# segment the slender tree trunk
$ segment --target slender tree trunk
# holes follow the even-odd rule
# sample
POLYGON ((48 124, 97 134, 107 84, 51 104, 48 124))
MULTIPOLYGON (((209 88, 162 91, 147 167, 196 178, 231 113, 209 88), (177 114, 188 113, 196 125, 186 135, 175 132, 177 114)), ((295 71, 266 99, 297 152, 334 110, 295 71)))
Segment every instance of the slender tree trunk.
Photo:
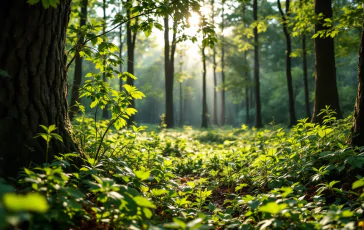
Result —
MULTIPOLYGON (((106 0, 103 0, 103 29, 103 33, 107 32, 106 31, 106 24, 107 20, 106 13, 106 0)), ((105 119, 109 119, 109 107, 107 104, 104 109, 102 111, 102 118, 105 119)), ((106 82, 107 82, 107 79, 105 71, 103 74, 103 81, 106 82)), ((106 66, 106 57, 104 57, 103 65, 106 66)))
MULTIPOLYGON (((180 79, 179 84, 180 101, 180 116, 179 125, 182 126, 183 126, 183 79, 180 79)), ((183 68, 183 50, 181 50, 180 55, 180 74, 182 74, 183 68)))
MULTIPOLYGON (((119 31, 119 43, 120 41, 119 50, 119 57, 122 61, 123 57, 123 53, 124 39, 124 38, 122 26, 120 26, 119 31)), ((123 81, 121 77, 119 80, 119 91, 121 92, 123 89, 123 81)), ((123 64, 120 64, 119 67, 119 72, 122 73, 123 71, 123 64)))
POLYGON ((170 45, 169 34, 169 18, 167 14, 164 19, 164 31, 165 51, 164 49, 165 55, 165 89, 166 109, 166 113, 165 122, 168 128, 174 127, 174 113, 173 98, 174 76, 174 59, 176 48, 176 31, 177 23, 175 18, 173 24, 173 35, 172 42, 170 45))
POLYGON ((250 117, 249 108, 250 110, 249 105, 249 89, 247 86, 245 89, 245 106, 246 114, 246 118, 245 122, 247 125, 250 124, 250 117))
POLYGON ((296 116, 295 113, 295 105, 293 91, 293 85, 291 69, 291 52, 292 54, 291 38, 288 29, 287 21, 290 16, 289 8, 290 4, 290 0, 286 0, 286 12, 284 13, 281 6, 280 0, 277 0, 278 6, 281 16, 283 23, 283 29, 286 40, 286 70, 287 86, 288 90, 289 108, 289 127, 290 127, 294 126, 297 122, 296 116))
MULTIPOLYGON (((336 80, 336 68, 335 64, 334 41, 332 37, 322 38, 318 37, 314 39, 315 53, 315 81, 316 85, 315 92, 315 102, 313 114, 312 118, 312 122, 317 123, 322 123, 323 119, 323 115, 319 115, 322 109, 326 109, 324 108, 329 105, 332 110, 336 111, 337 118, 342 118, 341 111, 339 105, 339 99, 336 80)), ((315 0, 315 14, 323 13, 324 18, 332 18, 333 15, 331 5, 331 0, 315 0)), ((330 29, 330 27, 323 27, 324 19, 315 24, 315 33, 324 30, 330 29)))
POLYGON ((206 47, 202 46, 202 54, 203 72, 203 81, 202 88, 203 86, 202 93, 202 122, 201 127, 204 128, 208 128, 208 119, 207 104, 206 87, 206 59, 205 48, 206 47))
MULTIPOLYGON (((216 71, 217 67, 216 54, 216 49, 214 46, 213 51, 213 74, 214 82, 213 101, 213 123, 214 125, 218 125, 217 108, 217 75, 216 71)), ((211 21, 214 26, 215 22, 215 7, 214 0, 211 0, 211 6, 212 10, 211 17, 211 21)))
MULTIPOLYGON (((71 97, 71 103, 70 112, 69 114, 71 121, 78 112, 78 108, 74 105, 76 105, 76 102, 81 103, 81 100, 79 92, 82 80, 82 65, 83 59, 79 54, 80 48, 81 50, 80 44, 84 44, 84 35, 83 33, 79 35, 79 39, 78 44, 76 50, 74 79, 73 81, 71 97)), ((80 27, 86 25, 87 19, 87 14, 88 0, 82 0, 81 6, 80 21, 80 27)))
MULTIPOLYGON (((134 61, 135 49, 135 45, 137 33, 137 31, 132 32, 131 23, 131 19, 127 23, 127 53, 128 59, 127 68, 127 72, 128 72, 134 75, 134 61)), ((135 119, 135 115, 130 116, 130 117, 128 121, 128 126, 132 125, 133 124, 135 119)), ((133 86, 134 86, 134 79, 130 78, 127 79, 127 84, 133 86)), ((129 107, 134 108, 135 108, 135 99, 133 98, 129 107)), ((130 9, 127 9, 127 16, 129 19, 131 18, 131 14, 130 9)), ((130 1, 132 0, 127 0, 130 1)))
MULTIPOLYGON (((306 36, 304 33, 302 36, 302 41, 303 67, 303 79, 304 85, 305 101, 305 105, 306 115, 309 119, 311 117, 310 106, 309 97, 308 78, 308 74, 307 55, 306 40, 306 36)), ((303 4, 303 0, 300 0, 300 6, 304 5, 303 4)))
POLYGON ((355 146, 364 146, 364 128, 363 124, 364 120, 364 21, 362 27, 361 39, 359 55, 358 68, 358 90, 355 107, 354 114, 354 119, 352 128, 351 133, 351 144, 355 146))
POLYGON ((179 84, 180 98, 180 126, 183 126, 183 86, 182 84, 184 83, 180 82, 179 84))
POLYGON ((309 97, 308 78, 308 71, 307 58, 306 39, 306 35, 302 35, 302 41, 303 59, 303 79, 304 83, 305 101, 306 115, 309 119, 311 117, 310 106, 309 97))
POLYGON ((63 143, 54 140, 50 143, 49 154, 50 161, 55 154, 79 151, 74 141, 72 130, 68 115, 67 96, 67 76, 65 48, 66 38, 66 31, 71 8, 71 0, 65 0, 56 8, 44 9, 41 3, 31 6, 24 0, 3 1, 0 11, 0 20, 4 23, 0 28, 0 69, 9 75, 1 73, 0 79, 0 177, 15 176, 20 167, 29 167, 30 163, 41 163, 45 162, 46 143, 42 138, 33 139, 36 134, 43 131, 38 125, 48 126, 53 124, 58 127, 57 131, 63 138, 63 143))
POLYGON ((221 109, 221 125, 224 126, 225 124, 225 58, 224 35, 225 19, 224 8, 225 0, 223 0, 222 3, 222 13, 221 18, 222 16, 221 29, 222 36, 221 41, 221 72, 222 82, 221 109))
MULTIPOLYGON (((255 120, 255 127, 257 128, 261 128, 263 127, 261 115, 261 108, 260 91, 260 87, 259 66, 259 44, 258 31, 257 27, 254 27, 253 31, 254 35, 254 73, 255 93, 255 105, 256 109, 255 120)), ((253 17, 254 21, 258 21, 258 5, 257 1, 259 0, 254 0, 253 7, 253 17)))

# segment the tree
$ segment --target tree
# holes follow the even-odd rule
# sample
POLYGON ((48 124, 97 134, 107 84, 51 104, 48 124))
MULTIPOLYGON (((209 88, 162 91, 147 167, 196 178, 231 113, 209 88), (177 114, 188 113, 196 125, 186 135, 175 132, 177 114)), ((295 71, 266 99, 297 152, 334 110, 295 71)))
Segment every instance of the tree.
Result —
MULTIPOLYGON (((205 51, 206 47, 204 43, 205 42, 201 42, 203 43, 201 48, 202 60, 203 68, 202 77, 203 81, 202 88, 202 119, 201 128, 208 128, 208 119, 207 102, 206 83, 206 55, 205 51)), ((203 31, 203 39, 205 38, 205 34, 203 31)))
POLYGON ((65 50, 66 30, 69 19, 71 0, 65 0, 55 8, 50 7, 46 9, 40 4, 30 5, 24 0, 3 1, 0 11, 0 18, 4 23, 0 30, 0 39, 1 43, 0 54, 0 149, 0 176, 14 176, 18 169, 23 166, 29 166, 30 162, 39 163, 44 162, 46 149, 44 140, 32 138, 41 131, 39 125, 49 126, 53 124, 58 128, 57 132, 63 137, 63 142, 57 141, 51 141, 49 148, 50 157, 57 153, 76 152, 78 148, 74 140, 68 115, 67 100, 67 75, 65 50))
POLYGON ((225 84, 225 56, 224 37, 225 17, 225 10, 224 8, 225 0, 222 0, 222 5, 221 20, 221 73, 222 87, 221 94, 222 92, 221 99, 221 125, 224 126, 225 124, 225 84))
MULTIPOLYGON (((263 127, 261 115, 261 108, 260 91, 260 87, 259 66, 259 44, 258 29, 256 25, 253 30, 254 38, 254 74, 255 94, 255 105, 256 109, 255 120, 255 127, 257 128, 261 128, 263 127)), ((258 0, 254 0, 253 5, 253 18, 256 23, 258 19, 258 0)))
MULTIPOLYGON (((103 12, 103 20, 102 33, 105 34, 106 32, 107 21, 106 10, 107 7, 106 0, 103 0, 102 6, 103 12)), ((107 104, 104 109, 102 111, 102 118, 107 119, 109 118, 109 108, 107 104)), ((106 72, 104 72, 103 75, 103 81, 106 82, 107 82, 106 72)), ((105 68, 106 64, 106 54, 104 54, 104 58, 103 65, 105 68)))
MULTIPOLYGON (((123 49, 125 41, 124 28, 124 27, 122 24, 119 28, 119 57, 122 61, 123 59, 123 49)), ((123 89, 123 80, 121 77, 119 80, 119 90, 122 91, 123 89)), ((119 70, 121 74, 123 71, 123 64, 122 62, 119 66, 119 70)), ((119 7, 119 14, 122 15, 122 5, 120 2, 119 7)))
POLYGON ((165 46, 164 50, 165 54, 165 89, 166 109, 166 113, 165 122, 168 128, 172 128, 174 125, 174 119, 173 98, 174 76, 174 59, 176 48, 177 21, 177 17, 174 17, 173 22, 173 27, 172 25, 173 32, 171 45, 169 39, 169 16, 167 13, 164 18, 164 34, 165 46))
POLYGON ((359 55, 358 68, 358 89, 355 107, 354 114, 354 119, 352 128, 351 133, 351 144, 355 146, 364 146, 364 123, 363 125, 364 119, 364 24, 363 22, 362 29, 360 47, 359 55))
POLYGON ((330 36, 323 36, 320 32, 328 30, 332 27, 329 23, 325 23, 325 20, 331 21, 333 16, 331 0, 315 0, 315 13, 319 19, 315 25, 315 38, 314 42, 315 56, 315 81, 316 85, 315 92, 315 100, 314 109, 312 117, 312 122, 319 123, 323 122, 323 116, 319 115, 322 109, 325 109, 326 106, 330 106, 330 108, 336 112, 337 118, 342 118, 342 116, 339 104, 339 99, 336 80, 335 52, 334 49, 334 39, 330 36))
MULTIPOLYGON (((217 108, 217 71, 216 73, 217 66, 216 55, 217 51, 215 46, 213 49, 213 58, 212 62, 213 66, 213 79, 214 83, 213 100, 213 124, 218 125, 217 108)), ((211 23, 214 24, 215 24, 215 1, 213 0, 210 1, 211 7, 211 23)))
MULTIPOLYGON (((137 31, 135 27, 133 31, 132 24, 131 12, 130 8, 132 7, 132 0, 127 0, 128 5, 127 8, 127 18, 129 19, 126 25, 127 29, 127 70, 130 74, 134 75, 134 67, 135 47, 137 35, 137 31)), ((127 80, 127 84, 131 86, 134 86, 134 79, 129 77, 127 80)), ((135 117, 133 114, 128 121, 128 125, 132 125, 135 119, 135 117)), ((135 108, 135 102, 134 98, 131 102, 130 106, 131 108, 135 108)), ((135 21, 135 26, 136 28, 138 24, 138 18, 136 18, 135 21)))
MULTIPOLYGON (((304 32, 301 37, 302 39, 302 50, 303 60, 302 58, 303 64, 303 79, 304 83, 305 101, 305 105, 306 115, 309 119, 311 115, 310 110, 309 94, 308 83, 308 73, 307 56, 306 39, 306 35, 304 32)), ((304 0, 300 0, 300 6, 302 6, 304 0)))
MULTIPOLYGON (((76 106, 77 103, 81 103, 81 100, 79 91, 82 80, 82 65, 83 59, 79 54, 79 50, 81 47, 76 47, 75 68, 73 84, 72 86, 71 101, 70 105, 71 105, 69 114, 71 121, 78 112, 78 108, 76 106)), ((82 0, 81 5, 81 10, 79 18, 80 22, 80 27, 79 25, 80 31, 84 25, 85 26, 87 21, 88 5, 88 0, 82 0)), ((84 33, 81 31, 79 35, 79 39, 78 44, 77 46, 82 46, 80 45, 84 43, 85 37, 84 33)))
POLYGON ((283 11, 280 0, 277 0, 278 6, 279 11, 281 15, 283 25, 283 29, 286 40, 286 70, 287 86, 288 90, 289 108, 289 125, 290 127, 296 124, 295 105, 293 91, 292 75, 291 68, 291 59, 292 47, 290 34, 288 30, 288 20, 290 16, 290 0, 286 0, 285 14, 283 11))

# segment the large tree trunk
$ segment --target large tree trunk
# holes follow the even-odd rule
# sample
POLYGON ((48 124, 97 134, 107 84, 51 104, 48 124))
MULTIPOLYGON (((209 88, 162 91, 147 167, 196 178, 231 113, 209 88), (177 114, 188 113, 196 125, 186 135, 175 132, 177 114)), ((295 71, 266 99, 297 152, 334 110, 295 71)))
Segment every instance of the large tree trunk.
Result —
MULTIPOLYGON (((339 105, 339 99, 336 81, 335 52, 334 54, 334 41, 332 37, 322 38, 318 37, 314 39, 315 53, 315 81, 316 85, 315 94, 315 102, 313 114, 312 118, 312 122, 318 123, 322 123, 323 119, 323 115, 319 115, 322 109, 328 106, 337 113, 337 118, 342 118, 341 111, 339 105)), ((323 19, 315 24, 315 33, 324 30, 330 29, 330 27, 324 27, 323 24, 325 18, 332 18, 333 15, 331 5, 331 0, 315 0, 315 12, 317 15, 321 13, 325 16, 323 19)))
MULTIPOLYGON (((84 43, 84 35, 83 33, 79 35, 79 39, 78 44, 76 48, 75 67, 74 78, 72 88, 71 98, 70 117, 71 121, 78 112, 78 108, 74 105, 76 105, 76 102, 81 103, 81 100, 79 92, 82 80, 82 65, 83 59, 79 54, 80 49, 81 49, 80 45, 84 43)), ((80 21, 80 28, 85 25, 86 25, 87 19, 87 14, 88 0, 82 0, 81 6, 80 21)))
POLYGON ((222 16, 221 29, 222 36, 221 41, 221 72, 222 82, 221 109, 221 125, 224 126, 225 124, 225 58, 224 35, 225 19, 224 8, 225 0, 223 0, 222 3, 222 11, 221 18, 222 16))
POLYGON ((359 54, 358 69, 358 90, 355 107, 354 115, 354 119, 353 126, 351 132, 351 144, 355 146, 364 146, 364 91, 364 24, 363 22, 362 29, 360 48, 359 54))
POLYGON ((42 3, 31 6, 24 0, 3 1, 0 11, 0 18, 3 24, 0 29, 0 69, 8 72, 10 77, 0 76, 0 176, 14 176, 20 167, 29 166, 31 162, 38 163, 45 162, 46 143, 42 138, 33 139, 36 133, 43 132, 38 125, 44 125, 48 126, 54 124, 58 127, 57 133, 63 137, 63 143, 56 141, 52 141, 49 151, 50 160, 54 154, 77 151, 78 148, 73 139, 72 131, 68 115, 67 102, 67 77, 65 47, 66 30, 69 19, 71 0, 64 0, 56 9, 51 7, 47 9, 43 8, 42 3))
MULTIPOLYGON (((258 128, 262 128, 263 126, 261 116, 261 108, 260 91, 260 87, 259 66, 259 44, 258 31, 257 27, 254 27, 253 31, 254 35, 254 74, 255 94, 255 105, 256 109, 255 120, 255 127, 258 128)), ((253 9, 253 17, 254 21, 258 21, 258 7, 257 0, 254 0, 253 9)))
POLYGON ((288 30, 287 19, 290 15, 289 8, 290 4, 290 0, 286 0, 286 13, 283 12, 281 5, 280 0, 277 0, 279 10, 281 14, 281 16, 283 23, 283 29, 286 40, 286 70, 287 86, 288 90, 289 108, 289 127, 290 127, 294 126, 297 122, 296 116, 295 113, 295 107, 293 91, 292 75, 291 70, 291 52, 292 54, 291 38, 288 30))

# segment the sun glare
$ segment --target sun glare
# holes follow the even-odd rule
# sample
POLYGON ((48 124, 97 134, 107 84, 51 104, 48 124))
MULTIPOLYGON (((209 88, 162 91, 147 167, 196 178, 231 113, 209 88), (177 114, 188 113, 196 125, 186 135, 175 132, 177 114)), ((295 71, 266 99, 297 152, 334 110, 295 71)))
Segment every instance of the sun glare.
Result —
POLYGON ((198 13, 194 12, 192 12, 190 17, 188 18, 189 26, 193 28, 198 28, 199 26, 200 21, 200 17, 198 13))

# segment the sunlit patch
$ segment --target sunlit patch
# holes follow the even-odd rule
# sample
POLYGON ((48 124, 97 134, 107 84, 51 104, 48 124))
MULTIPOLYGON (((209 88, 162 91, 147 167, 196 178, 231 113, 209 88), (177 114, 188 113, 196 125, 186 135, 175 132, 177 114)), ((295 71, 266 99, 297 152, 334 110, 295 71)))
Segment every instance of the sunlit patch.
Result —
POLYGON ((200 23, 200 15, 198 13, 194 12, 192 12, 190 18, 189 16, 188 21, 190 28, 198 28, 198 27, 200 23))

